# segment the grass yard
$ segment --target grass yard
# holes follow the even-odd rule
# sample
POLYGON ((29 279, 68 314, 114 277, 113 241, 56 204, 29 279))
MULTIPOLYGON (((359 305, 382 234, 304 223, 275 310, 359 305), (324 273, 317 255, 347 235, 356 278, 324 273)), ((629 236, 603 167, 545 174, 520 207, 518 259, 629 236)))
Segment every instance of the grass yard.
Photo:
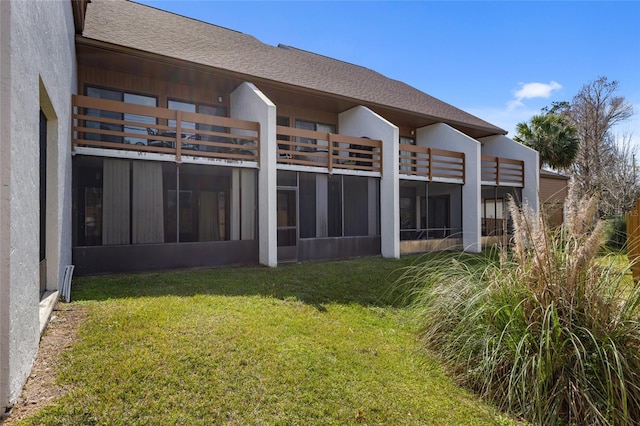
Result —
POLYGON ((491 425, 512 423, 445 376, 435 360, 423 351, 407 311, 390 291, 402 268, 417 260, 414 256, 400 260, 368 259, 288 265, 275 268, 231 268, 75 279, 71 305, 85 305, 90 316, 81 328, 79 340, 62 356, 65 364, 57 380, 71 390, 57 402, 19 424, 74 425, 90 424, 155 425, 239 424, 328 425, 362 424, 491 425))

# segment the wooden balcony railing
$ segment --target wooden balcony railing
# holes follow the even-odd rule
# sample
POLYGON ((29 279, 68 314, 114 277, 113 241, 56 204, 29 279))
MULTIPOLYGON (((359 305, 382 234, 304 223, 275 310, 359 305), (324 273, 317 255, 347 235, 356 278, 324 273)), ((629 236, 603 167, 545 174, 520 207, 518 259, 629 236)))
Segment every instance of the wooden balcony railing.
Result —
POLYGON ((490 183, 497 186, 502 185, 524 187, 525 182, 524 175, 524 161, 505 158, 481 155, 481 179, 483 183, 490 183))
POLYGON ((337 134, 320 132, 282 126, 277 126, 277 158, 278 164, 298 165, 328 168, 330 172, 335 169, 367 171, 381 173, 382 169, 382 141, 353 137, 337 134))
POLYGON ((73 110, 73 127, 72 150, 81 147, 103 148, 169 154, 175 155, 176 161, 180 161, 182 155, 213 158, 227 160, 259 162, 259 123, 209 115, 127 103, 75 95, 72 100, 73 110))
POLYGON ((463 183, 465 182, 465 154, 458 152, 427 147, 404 144, 400 144, 399 154, 400 170, 400 174, 427 177, 430 181, 436 178, 449 179, 463 183))

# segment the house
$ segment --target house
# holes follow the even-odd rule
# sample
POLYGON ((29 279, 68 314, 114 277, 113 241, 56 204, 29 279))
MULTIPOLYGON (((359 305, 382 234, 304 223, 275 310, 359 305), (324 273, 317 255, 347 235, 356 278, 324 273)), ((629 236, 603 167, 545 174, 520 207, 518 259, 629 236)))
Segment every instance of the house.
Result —
POLYGON ((17 398, 29 374, 38 349, 39 337, 57 297, 57 290, 62 280, 65 266, 71 264, 71 204, 72 172, 70 140, 72 97, 77 88, 74 14, 72 9, 77 9, 76 16, 81 16, 82 3, 76 2, 43 2, 1 1, 0 6, 0 295, 0 417, 17 398))
POLYGON ((127 1, 73 0, 54 2, 0 2, 1 143, 0 148, 0 291, 11 296, 0 302, 0 406, 11 406, 26 378, 37 349, 40 299, 60 287, 64 266, 73 264, 78 275, 246 264, 278 265, 285 262, 376 255, 392 258, 408 253, 451 248, 476 252, 506 230, 505 198, 510 194, 538 209, 538 153, 506 137, 506 131, 407 85, 366 68, 284 45, 269 46, 249 35, 127 1))
POLYGON ((78 84, 74 99, 73 260, 78 275, 174 268, 256 263, 272 266, 282 262, 369 255, 397 257, 403 253, 454 247, 476 252, 481 248, 483 234, 490 236, 502 231, 502 201, 508 192, 537 206, 537 154, 503 135, 506 131, 406 85, 368 69, 284 45, 271 46, 245 34, 131 2, 93 2, 88 5, 84 31, 76 37, 78 84))
POLYGON ((539 184, 540 188, 539 193, 539 200, 542 210, 546 216, 551 226, 559 226, 563 223, 564 217, 564 206, 566 198, 568 197, 569 177, 552 171, 541 169, 540 172, 539 184))

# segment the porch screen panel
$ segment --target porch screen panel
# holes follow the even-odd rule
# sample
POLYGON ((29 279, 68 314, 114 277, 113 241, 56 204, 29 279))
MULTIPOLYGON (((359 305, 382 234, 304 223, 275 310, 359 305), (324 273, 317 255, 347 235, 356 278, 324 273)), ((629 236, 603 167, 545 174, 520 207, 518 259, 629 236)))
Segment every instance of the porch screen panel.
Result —
POLYGON ((343 176, 344 188, 344 236, 364 236, 368 235, 369 228, 368 223, 369 215, 369 211, 368 207, 369 203, 368 197, 369 193, 368 178, 355 176, 343 176))
POLYGON ((228 167, 221 167, 187 164, 183 164, 178 170, 180 186, 178 203, 179 242, 193 242, 220 241, 240 238, 240 224, 243 220, 240 202, 239 171, 228 167), (237 233, 232 233, 232 228, 237 226, 237 233), (232 204, 237 204, 232 211, 232 204), (232 219, 236 224, 231 224, 232 219), (232 186, 237 188, 232 190, 232 186))
POLYGON ((328 178, 327 210, 328 216, 328 237, 342 237, 342 221, 343 217, 342 200, 342 180, 341 176, 331 175, 328 178))
POLYGON ((164 243, 164 223, 163 184, 162 164, 158 162, 140 161, 133 161, 133 202, 132 231, 133 244, 158 243, 164 243))
POLYGON ((251 240, 255 239, 256 221, 256 171, 249 169, 240 170, 241 200, 241 240, 251 240))
POLYGON ((328 226, 329 219, 328 218, 328 176, 323 174, 315 175, 316 181, 316 237, 326 237, 329 235, 328 226))
POLYGON ((218 225, 219 221, 218 192, 209 191, 200 191, 199 208, 199 241, 216 241, 220 240, 220 230, 218 225))
POLYGON ((316 175, 309 173, 299 173, 299 224, 300 228, 299 232, 300 238, 312 238, 316 237, 316 217, 317 213, 316 204, 316 175))
POLYGON ((130 169, 128 160, 112 159, 104 159, 103 174, 103 222, 102 245, 130 244, 130 169))

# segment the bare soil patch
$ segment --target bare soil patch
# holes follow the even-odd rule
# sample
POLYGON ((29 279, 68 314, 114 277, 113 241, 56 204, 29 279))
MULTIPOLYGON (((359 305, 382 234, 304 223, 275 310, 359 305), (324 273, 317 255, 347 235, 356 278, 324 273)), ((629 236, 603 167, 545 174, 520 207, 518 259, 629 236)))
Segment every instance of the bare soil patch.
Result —
POLYGON ((37 356, 33 368, 24 388, 9 417, 0 423, 4 426, 9 426, 41 409, 66 393, 69 389, 56 383, 56 376, 60 368, 60 360, 62 352, 69 348, 77 338, 79 326, 87 317, 88 313, 86 307, 70 305, 60 302, 52 313, 49 323, 41 339, 37 356))

